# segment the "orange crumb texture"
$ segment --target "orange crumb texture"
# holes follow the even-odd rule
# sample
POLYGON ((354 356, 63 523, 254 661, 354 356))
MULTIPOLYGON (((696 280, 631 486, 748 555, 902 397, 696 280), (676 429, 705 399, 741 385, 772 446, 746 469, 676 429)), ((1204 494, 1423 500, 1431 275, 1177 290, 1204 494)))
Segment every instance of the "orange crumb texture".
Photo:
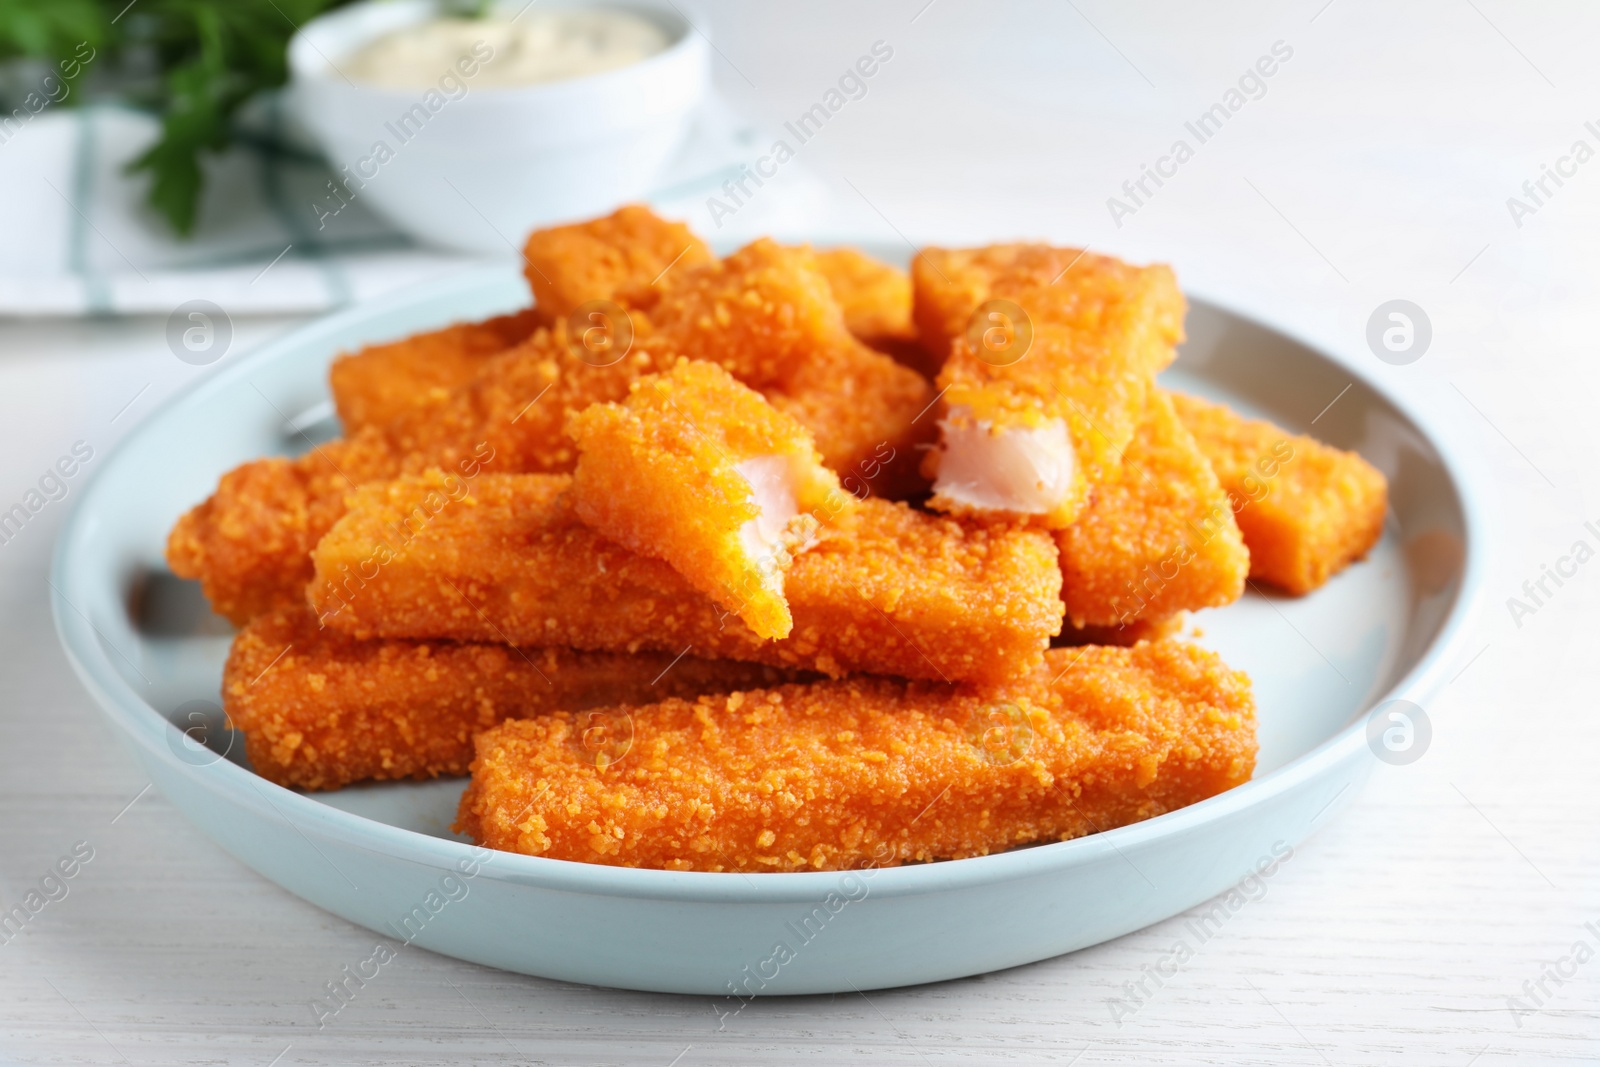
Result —
MULTIPOLYGON (((525 269, 539 303, 531 309, 479 323, 461 324, 393 343, 374 346, 336 361, 329 373, 337 407, 347 433, 369 424, 387 427, 422 402, 448 401, 447 393, 480 382, 473 396, 462 398, 481 420, 492 420, 503 406, 516 403, 501 422, 506 423, 549 385, 559 386, 547 407, 556 408, 555 421, 541 420, 544 438, 561 439, 562 401, 614 400, 625 392, 629 380, 653 368, 648 359, 630 361, 631 374, 615 385, 619 372, 586 374, 600 359, 581 360, 568 351, 566 318, 578 307, 594 300, 610 300, 626 289, 644 288, 670 266, 693 266, 714 261, 711 251, 682 224, 661 219, 643 206, 631 205, 589 222, 534 231, 527 240, 525 269), (489 367, 489 358, 529 341, 531 345, 516 358, 489 367)), ((423 428, 440 417, 436 411, 413 420, 423 428)), ((457 427, 463 422, 462 412, 447 407, 446 413, 457 427)), ((536 462, 528 470, 561 469, 536 462)), ((523 428, 522 435, 538 435, 538 430, 523 428)), ((521 450, 532 458, 538 448, 521 450)))
POLYGON ((912 318, 912 293, 909 275, 904 271, 875 259, 852 247, 816 251, 815 259, 843 313, 846 324, 852 334, 874 347, 915 340, 916 333, 912 318))
POLYGON ((347 435, 367 426, 384 427, 415 405, 421 399, 466 385, 482 368, 489 358, 531 337, 541 322, 536 308, 526 310, 473 323, 461 323, 388 343, 373 345, 337 358, 329 369, 329 380, 338 416, 347 435))
POLYGON ((798 369, 787 388, 763 390, 771 404, 809 428, 824 462, 839 475, 846 490, 857 496, 871 495, 894 501, 925 493, 927 484, 920 471, 922 452, 938 434, 932 386, 925 378, 888 357, 864 347, 839 350, 835 358, 817 358, 798 369))
POLYGON ((592 367, 568 348, 564 322, 539 330, 502 354, 487 358, 475 382, 454 391, 433 391, 395 414, 385 426, 369 425, 290 460, 275 457, 252 461, 224 474, 212 496, 182 516, 169 536, 166 558, 177 576, 199 580, 213 610, 239 625, 272 608, 303 603, 305 586, 312 576, 310 552, 345 510, 345 497, 355 486, 436 468, 470 479, 483 470, 516 472, 572 469, 577 451, 562 429, 568 413, 595 402, 619 399, 651 364, 642 350, 611 366, 592 367))
POLYGON ((401 466, 375 430, 350 439, 326 444, 292 460, 276 457, 246 463, 224 475, 215 494, 182 516, 169 535, 165 556, 176 576, 199 580, 213 610, 239 625, 269 609, 303 603, 303 588, 311 574, 310 551, 344 511, 343 496, 351 484, 398 476, 401 466))
POLYGON ((659 703, 611 715, 611 735, 629 738, 598 751, 582 742, 582 717, 563 713, 506 723, 479 736, 470 785, 461 802, 457 828, 492 848, 560 859, 630 867, 741 872, 828 870, 978 856, 1036 842, 1067 839, 1147 819, 1217 794, 1250 778, 1256 753, 1254 706, 1248 679, 1203 650, 1174 641, 1121 648, 1062 649, 1025 678, 1002 686, 960 687, 866 677, 659 703))
POLYGON ((612 326, 619 348, 622 330, 632 330, 631 346, 618 354, 588 352, 569 331, 564 313, 515 348, 487 361, 474 380, 405 413, 404 425, 390 427, 395 449, 435 454, 487 440, 506 456, 505 471, 569 471, 576 456, 563 431, 566 416, 592 403, 621 400, 640 375, 669 369, 679 357, 715 362, 806 425, 831 469, 871 481, 871 491, 897 499, 922 489, 914 446, 932 438, 933 418, 918 419, 933 397, 928 381, 852 336, 812 253, 760 240, 722 260, 692 252, 670 267, 627 243, 628 227, 659 231, 657 250, 681 250, 679 227, 638 208, 625 209, 631 221, 617 233, 617 217, 533 234, 529 246, 549 244, 561 252, 538 262, 545 275, 577 304, 609 297, 620 287, 634 294, 612 326), (604 240, 585 227, 605 230, 604 240))
POLYGON ((1177 416, 1170 396, 1157 390, 1151 394, 1144 417, 1115 476, 1096 487, 1091 501, 1071 527, 1057 533, 1067 618, 1074 627, 1115 628, 1138 620, 1233 603, 1242 593, 1251 562, 1227 495, 1194 439, 1177 416))
POLYGON ((1245 419, 1226 407, 1175 394, 1177 410, 1215 470, 1236 511, 1236 519, 1250 554, 1250 576, 1296 595, 1310 593, 1355 560, 1363 558, 1381 537, 1387 505, 1387 484, 1383 474, 1356 453, 1334 448, 1305 435, 1294 435, 1266 421, 1245 419))
MULTIPOLYGON (((525 270, 538 303, 532 308, 479 323, 461 324, 391 343, 373 346, 336 361, 329 374, 337 408, 347 433, 366 425, 387 426, 423 399, 442 399, 438 394, 467 386, 484 370, 488 359, 532 338, 538 327, 562 324, 575 308, 594 300, 611 300, 623 290, 644 287, 669 267, 699 265, 715 260, 709 248, 680 223, 665 221, 643 206, 628 205, 606 217, 579 224, 536 230, 530 235, 525 248, 525 270)), ((532 350, 549 358, 566 349, 564 332, 543 335, 532 350)), ((551 380, 547 379, 520 401, 518 409, 551 380)), ((588 365, 579 363, 559 369, 575 372, 588 365)), ((553 435, 561 434, 558 420, 553 435)))
MULTIPOLYGON (((975 308, 991 298, 1005 298, 1026 308, 1036 322, 1079 325, 1111 304, 1106 299, 1117 292, 1142 293, 1150 308, 1150 328, 1169 348, 1183 341, 1182 324, 1186 306, 1171 270, 1164 266, 1140 267, 1080 249, 1022 242, 965 249, 925 248, 912 261, 913 315, 919 337, 929 353, 942 363, 954 341, 967 332, 975 308)), ((1173 358, 1162 346, 1148 346, 1140 350, 1145 369, 1154 373, 1173 358)))
MULTIPOLYGON (((699 358, 699 341, 718 332, 705 324, 735 318, 746 328, 738 343, 719 350, 719 362, 813 432, 819 453, 852 495, 901 499, 924 491, 918 448, 936 432, 931 386, 924 378, 852 337, 810 253, 760 242, 726 261, 706 262, 691 253, 658 282, 678 314, 671 337, 663 339, 642 310, 629 311, 634 343, 619 357, 598 358, 573 339, 563 318, 536 330, 499 354, 440 361, 438 386, 411 391, 421 357, 402 342, 358 354, 344 379, 350 407, 386 411, 362 417, 360 427, 347 423, 348 436, 292 461, 265 459, 243 465, 224 477, 212 497, 185 516, 170 536, 168 557, 175 574, 200 580, 215 610, 239 624, 272 607, 298 602, 310 574, 309 551, 341 513, 350 486, 438 467, 454 472, 484 469, 507 473, 571 471, 577 448, 565 432, 566 419, 591 404, 622 400, 639 377, 673 366, 678 350, 699 358), (443 382, 465 363, 482 358, 472 380, 448 389, 443 382), (393 391, 369 388, 391 366, 399 379, 393 391), (782 368, 781 380, 751 378, 775 369, 782 368)), ((637 257, 605 257, 592 235, 575 240, 617 270, 650 265, 637 257)), ((564 273, 553 258, 542 268, 580 294, 591 283, 564 273)), ((628 276, 625 284, 644 289, 660 269, 628 276)), ((582 275, 584 261, 574 253, 559 264, 582 275)), ((640 225, 672 227, 659 219, 647 224, 633 208, 626 215, 640 225)))
POLYGON ((898 498, 923 489, 915 446, 931 440, 935 430, 932 416, 921 417, 933 399, 933 387, 923 376, 865 345, 851 331, 812 250, 785 246, 761 238, 721 261, 669 275, 647 312, 654 328, 653 343, 663 352, 717 363, 811 429, 825 462, 843 477, 864 477, 864 470, 877 471, 869 486, 874 494, 898 498))
POLYGON ((525 273, 541 313, 549 323, 565 318, 581 305, 595 300, 627 299, 624 291, 647 284, 669 270, 714 262, 713 252, 683 224, 664 220, 642 205, 627 205, 608 216, 580 223, 533 231, 524 246, 525 273))
POLYGON ((568 420, 580 452, 571 491, 578 516, 599 534, 640 554, 665 560, 695 588, 735 613, 761 638, 786 638, 794 624, 782 589, 791 551, 848 505, 836 474, 824 467, 807 429, 713 363, 682 360, 669 372, 640 379, 622 404, 594 404, 568 420))
POLYGON ((620 400, 641 376, 657 369, 654 351, 643 338, 648 326, 636 319, 640 331, 628 352, 598 360, 574 340, 565 320, 541 330, 518 345, 488 360, 471 383, 450 392, 424 398, 385 428, 392 451, 443 465, 483 443, 496 454, 494 469, 511 473, 569 472, 576 461, 576 448, 564 432, 567 416, 592 404, 620 400))
MULTIPOLYGON (((933 398, 927 380, 856 340, 845 327, 840 310, 809 252, 760 240, 724 260, 676 264, 649 293, 650 310, 632 307, 612 323, 613 331, 632 330, 627 351, 589 352, 561 318, 484 364, 474 380, 450 393, 433 393, 392 421, 387 432, 395 451, 450 458, 485 440, 502 456, 500 469, 511 473, 571 470, 577 453, 563 431, 567 417, 593 403, 620 401, 640 376, 670 369, 679 357, 715 362, 811 429, 825 464, 878 494, 898 499, 922 489, 914 446, 932 438, 934 417, 919 418, 933 398)), ((651 276, 634 276, 629 282, 643 292, 651 276)), ((582 279, 573 279, 568 287, 580 292, 582 279)))
POLYGON ((687 357, 715 361, 744 382, 758 389, 785 385, 805 362, 842 349, 856 351, 863 347, 848 331, 841 310, 810 249, 785 246, 761 237, 723 259, 671 274, 657 286, 647 310, 664 346, 687 357))
MULTIPOLYGON (((1163 266, 1142 268, 1072 249, 1023 244, 961 251, 930 249, 919 254, 917 280, 932 290, 928 298, 944 325, 930 343, 947 345, 949 354, 938 377, 946 418, 994 428, 1037 428, 1063 422, 1075 457, 1073 488, 1056 508, 1038 520, 1047 528, 1063 529, 1077 517, 1091 487, 1113 476, 1141 418, 1155 372, 1170 363, 1180 342, 1185 303, 1170 269, 1163 266), (990 299, 1006 299, 1020 308, 1025 319, 1017 324, 1014 314, 995 320, 1019 339, 1031 331, 1031 343, 1009 362, 985 350, 982 331, 975 342, 965 326, 980 303, 990 299), (954 327, 955 309, 976 294, 954 327), (957 329, 946 338, 944 327, 957 329)), ((931 505, 960 513, 967 505, 936 494, 931 505)), ((936 473, 939 452, 932 452, 927 473, 936 473)))
POLYGON ((795 628, 783 641, 766 641, 691 586, 669 566, 598 537, 576 517, 563 476, 484 474, 465 486, 452 486, 437 474, 365 486, 350 496, 350 510, 317 546, 310 600, 327 625, 356 636, 487 641, 619 651, 658 650, 768 663, 837 675, 857 671, 954 680, 1011 678, 1033 667, 1061 625, 1060 577, 1055 543, 1042 532, 1006 526, 974 527, 873 499, 862 501, 820 531, 816 544, 797 555, 784 581, 795 628))
POLYGON ((262 615, 236 636, 223 676, 224 708, 233 727, 245 733, 246 752, 255 771, 276 784, 313 790, 334 789, 356 781, 466 775, 472 755, 472 735, 509 718, 614 705, 630 705, 777 684, 794 679, 793 673, 757 665, 672 657, 665 653, 616 654, 550 649, 520 650, 503 645, 397 641, 358 641, 318 626, 309 612, 302 608, 262 615))

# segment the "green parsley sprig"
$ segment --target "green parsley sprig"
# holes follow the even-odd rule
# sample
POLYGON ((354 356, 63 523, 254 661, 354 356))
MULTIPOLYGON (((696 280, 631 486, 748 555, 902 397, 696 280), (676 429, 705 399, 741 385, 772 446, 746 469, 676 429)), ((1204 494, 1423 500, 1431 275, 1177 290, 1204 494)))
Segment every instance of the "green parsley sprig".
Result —
MULTIPOLYGON (((149 173, 148 203, 182 236, 192 232, 204 181, 202 156, 226 149, 235 139, 233 120, 240 107, 256 93, 282 86, 287 78, 287 42, 305 22, 350 0, 123 0, 0 0, 0 61, 25 57, 60 65, 88 45, 95 57, 91 64, 74 64, 69 84, 89 78, 96 95, 109 92, 153 111, 161 120, 161 135, 154 145, 128 167, 131 173, 149 173)), ((458 16, 482 15, 487 0, 444 0, 440 11, 458 16)), ((72 92, 64 99, 81 103, 84 93, 72 92)))

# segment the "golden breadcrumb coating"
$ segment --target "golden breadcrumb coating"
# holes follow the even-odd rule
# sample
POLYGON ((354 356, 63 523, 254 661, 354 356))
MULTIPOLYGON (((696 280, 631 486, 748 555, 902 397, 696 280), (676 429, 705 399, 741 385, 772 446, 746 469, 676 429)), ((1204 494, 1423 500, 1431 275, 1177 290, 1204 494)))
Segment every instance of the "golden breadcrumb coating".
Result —
POLYGON ((956 308, 976 292, 957 333, 945 339, 949 353, 937 382, 942 394, 942 447, 929 453, 924 472, 938 477, 931 506, 955 513, 992 512, 1027 518, 1049 529, 1065 529, 1078 516, 1091 487, 1114 476, 1141 417, 1156 371, 1170 363, 1183 333, 1184 300, 1168 267, 1133 267, 1116 259, 1041 245, 1004 245, 968 250, 925 249, 918 257, 917 282, 932 290, 930 317, 953 329, 956 308), (980 301, 1008 300, 1008 307, 986 314, 975 330, 967 327, 980 301), (1015 347, 1001 353, 990 347, 989 338, 1002 338, 1015 347))
POLYGON ((578 516, 601 535, 637 553, 666 561, 695 588, 739 616, 760 638, 786 638, 794 624, 782 588, 792 551, 814 536, 817 527, 854 501, 842 493, 838 475, 824 467, 808 430, 713 363, 683 360, 669 372, 638 380, 623 403, 595 404, 571 417, 568 428, 581 453, 573 478, 572 497, 578 516))
POLYGON ((1074 838, 1151 818, 1216 795, 1249 779, 1257 751, 1254 704, 1247 678, 1195 646, 1168 641, 1118 648, 1061 649, 1025 678, 999 686, 961 687, 864 677, 660 703, 611 713, 631 730, 631 742, 596 758, 574 739, 583 719, 564 713, 510 722, 479 735, 471 782, 460 804, 456 829, 497 850, 614 866, 737 872, 838 870, 984 855, 1032 843, 1074 838))
POLYGON ((1062 621, 1056 544, 1043 532, 1003 526, 972 527, 874 499, 864 500, 821 529, 816 544, 795 558, 784 583, 795 627, 782 641, 764 641, 665 564, 597 537, 574 514, 565 476, 482 474, 469 484, 431 475, 366 486, 350 496, 350 509, 313 552, 316 574, 307 596, 326 624, 357 636, 468 640, 617 651, 659 650, 817 670, 833 676, 858 671, 955 680, 1012 677, 1031 669, 1062 621))
MULTIPOLYGON (((446 395, 428 397, 392 422, 385 431, 396 451, 445 464, 485 441, 500 457, 501 471, 524 473, 571 471, 577 451, 565 431, 566 418, 592 404, 620 401, 640 376, 670 370, 680 358, 703 358, 679 336, 665 336, 646 313, 636 309, 625 313, 633 337, 630 349, 613 360, 593 357, 561 321, 488 361, 473 382, 446 395)), ((719 361, 736 379, 762 393, 773 406, 793 416, 812 433, 825 464, 846 479, 849 491, 901 499, 926 487, 918 472, 917 444, 930 441, 937 430, 930 383, 882 354, 868 349, 845 333, 790 369, 784 383, 763 382, 719 361)), ((756 314, 741 308, 741 318, 756 314)))
POLYGON ((916 494, 926 487, 915 446, 932 440, 936 430, 933 413, 924 414, 935 397, 932 385, 920 375, 861 342, 847 328, 844 316, 810 248, 785 247, 761 238, 718 263, 671 274, 648 313, 654 328, 652 342, 660 351, 717 363, 810 428, 826 464, 845 478, 876 469, 868 487, 873 494, 897 499, 916 494))
POLYGON ((246 463, 224 475, 215 494, 180 517, 169 536, 165 557, 176 576, 199 580, 213 610, 239 625, 272 608, 303 603, 303 588, 311 576, 310 551, 344 511, 344 494, 355 484, 399 476, 403 468, 376 430, 369 429, 350 439, 327 443, 297 458, 274 457, 246 463))
POLYGON ((784 386, 801 366, 829 348, 853 342, 838 305, 809 248, 785 247, 763 237, 721 260, 673 272, 654 289, 647 307, 663 346, 686 357, 718 363, 743 382, 758 389, 784 386))
POLYGON ((512 473, 571 470, 577 451, 562 429, 569 412, 625 396, 629 385, 655 366, 649 354, 639 347, 614 364, 594 366, 569 349, 565 323, 542 329, 507 352, 487 359, 483 373, 465 388, 425 396, 382 426, 366 426, 342 440, 326 443, 295 459, 271 458, 249 462, 224 475, 212 496, 181 518, 169 537, 167 558, 176 575, 199 580, 214 610, 240 625, 268 608, 303 602, 303 589, 311 576, 310 551, 344 511, 346 495, 358 485, 438 468, 470 478, 483 468, 512 473))
POLYGON ((1116 475, 1098 486, 1074 525, 1057 533, 1067 620, 1074 626, 1118 627, 1146 617, 1158 617, 1231 603, 1240 597, 1251 564, 1229 501, 1209 463, 1177 415, 1170 397, 1157 389, 1148 399, 1145 415, 1116 475))
MULTIPOLYGON (((375 345, 336 360, 329 373, 336 406, 347 435, 367 425, 386 426, 417 403, 470 384, 483 371, 486 358, 505 351, 532 336, 537 327, 565 321, 580 305, 598 300, 613 300, 626 290, 646 287, 671 266, 692 266, 713 261, 711 250, 682 224, 662 220, 646 207, 630 204, 605 217, 583 223, 536 230, 529 236, 525 251, 525 271, 539 303, 531 309, 479 323, 460 324, 395 342, 375 345)), ((564 344, 564 335, 534 346, 536 352, 547 352, 551 340, 564 344)))
POLYGON ((603 706, 630 705, 780 684, 796 677, 778 668, 657 653, 603 653, 444 642, 359 641, 324 627, 303 607, 261 615, 236 636, 224 671, 222 697, 231 725, 245 734, 246 753, 256 773, 280 785, 315 790, 335 789, 357 781, 465 775, 472 759, 472 735, 507 719, 603 706))
POLYGON ((590 403, 620 400, 637 377, 670 369, 680 357, 716 363, 811 430, 827 466, 874 494, 900 499, 924 490, 915 445, 931 441, 936 431, 934 414, 925 414, 934 394, 928 381, 853 337, 811 252, 760 240, 722 260, 677 264, 650 288, 648 278, 635 278, 633 295, 617 327, 632 329, 632 348, 616 363, 594 358, 560 321, 547 334, 489 363, 471 387, 439 410, 415 412, 408 426, 396 431, 400 447, 413 448, 442 433, 487 441, 512 458, 505 470, 569 471, 576 457, 563 432, 565 417, 590 403))
POLYGON ((478 322, 458 324, 395 341, 372 345, 337 358, 330 367, 329 380, 335 406, 346 435, 353 435, 366 426, 385 427, 424 398, 453 390, 471 381, 481 370, 488 358, 514 346, 532 335, 541 323, 537 309, 527 309, 478 322))
POLYGON ((1334 448, 1305 435, 1294 435, 1266 421, 1245 419, 1224 406, 1174 394, 1177 412, 1214 468, 1232 504, 1250 556, 1250 576, 1299 596, 1314 590, 1353 561, 1363 558, 1381 537, 1387 506, 1387 481, 1381 473, 1358 454, 1334 448))
POLYGON ((844 247, 817 251, 815 255, 817 266, 827 279, 851 333, 866 344, 893 357, 898 361, 931 379, 938 371, 921 345, 912 318, 912 294, 910 277, 906 271, 875 259, 853 248, 844 247))
POLYGON ((925 494, 929 482, 921 475, 922 451, 937 437, 937 415, 932 388, 925 378, 886 355, 854 344, 823 352, 799 368, 786 388, 763 390, 771 405, 790 415, 810 430, 826 465, 838 473, 847 492, 900 501, 925 494))
MULTIPOLYGON (((309 551, 344 510, 344 495, 356 485, 437 467, 462 473, 483 468, 509 473, 570 471, 576 462, 576 446, 562 429, 569 415, 594 403, 620 400, 640 377, 657 369, 658 362, 643 340, 615 363, 591 364, 568 345, 565 323, 558 323, 488 361, 482 374, 466 388, 425 398, 381 429, 373 426, 293 460, 271 459, 247 463, 224 477, 212 497, 180 520, 169 544, 169 562, 179 576, 200 579, 215 610, 240 624, 265 608, 297 601, 310 574, 309 551)), ((881 354, 868 352, 869 360, 815 361, 799 370, 793 395, 768 394, 774 405, 820 435, 817 448, 851 495, 897 498, 918 486, 916 438, 935 427, 932 413, 916 421, 917 411, 927 408, 927 383, 881 354)), ((640 332, 648 331, 648 321, 635 313, 640 332)))
POLYGON ((564 322, 538 330, 501 355, 485 357, 477 378, 464 388, 426 391, 407 406, 396 408, 382 425, 370 424, 291 460, 275 457, 246 463, 224 475, 213 495, 181 518, 169 537, 167 559, 176 575, 199 580, 214 610, 239 625, 269 608, 303 603, 303 591, 312 574, 310 551, 344 511, 346 494, 361 484, 437 468, 471 477, 485 467, 512 472, 571 469, 577 454, 562 430, 566 414, 600 400, 617 399, 652 363, 648 354, 638 349, 614 365, 594 366, 570 349, 564 322))
MULTIPOLYGON (((575 344, 564 320, 536 333, 517 346, 487 361, 481 373, 465 387, 421 401, 388 425, 385 432, 394 451, 435 465, 446 465, 481 441, 496 454, 496 470, 517 473, 570 472, 577 459, 576 447, 564 432, 568 416, 593 404, 620 400, 638 378, 659 368, 656 360, 637 332, 630 350, 616 358, 594 358, 580 345, 575 344)), ((647 329, 638 316, 631 319, 647 329)))
POLYGON ((796 628, 784 643, 795 657, 769 661, 821 670, 829 675, 859 671, 955 681, 1015 678, 1039 662, 1039 650, 1061 629, 1060 575, 1054 543, 1039 531, 1002 524, 970 524, 870 498, 824 527, 817 542, 797 557, 785 579, 796 628))
POLYGON ((438 467, 449 470, 492 461, 494 470, 511 473, 571 471, 577 451, 564 431, 567 416, 594 403, 619 401, 642 375, 669 369, 680 357, 713 359, 811 430, 824 462, 841 476, 848 493, 902 499, 925 491, 917 448, 937 433, 930 383, 852 337, 811 252, 760 241, 726 260, 709 261, 692 252, 663 273, 652 254, 678 240, 678 228, 627 208, 605 221, 548 232, 546 267, 567 292, 593 292, 591 279, 602 275, 635 292, 632 303, 604 313, 606 328, 597 332, 591 320, 575 335, 565 318, 557 318, 497 355, 484 355, 473 379, 450 390, 444 381, 462 370, 458 361, 442 360, 436 385, 423 387, 412 366, 433 341, 411 352, 403 343, 353 358, 351 375, 369 380, 394 361, 398 378, 392 391, 346 383, 350 396, 341 405, 387 412, 350 429, 346 443, 321 447, 350 478, 309 478, 306 471, 330 468, 314 459, 251 463, 223 480, 212 500, 191 512, 174 532, 173 570, 219 592, 214 608, 240 623, 266 607, 294 600, 307 570, 304 555, 343 509, 343 495, 353 484, 438 467), (626 249, 632 230, 655 232, 662 240, 635 255, 626 249), (248 536, 236 537, 212 528, 215 522, 238 523, 247 514, 248 536), (336 458, 346 448, 381 457, 347 465, 336 458), (669 327, 659 331, 637 303, 654 304, 669 327), (220 540, 229 550, 204 551, 220 540))
POLYGON ((580 306, 593 301, 619 299, 623 291, 653 281, 667 271, 712 262, 715 257, 707 246, 683 224, 661 219, 646 206, 634 204, 621 207, 610 215, 590 221, 532 231, 524 247, 525 273, 546 323, 564 319, 580 306))
MULTIPOLYGON (((1067 247, 1024 243, 992 245, 966 249, 924 248, 912 259, 913 317, 919 337, 930 355, 942 365, 954 340, 968 331, 973 311, 986 300, 999 297, 1021 304, 1040 321, 1079 322, 1086 310, 1085 297, 1097 299, 1093 289, 1080 288, 1076 275, 1088 276, 1130 289, 1154 290, 1151 300, 1156 330, 1174 345, 1182 342, 1185 305, 1169 267, 1139 267, 1111 257, 1067 247)), ((1143 352, 1152 373, 1171 363, 1172 353, 1153 346, 1143 352)))

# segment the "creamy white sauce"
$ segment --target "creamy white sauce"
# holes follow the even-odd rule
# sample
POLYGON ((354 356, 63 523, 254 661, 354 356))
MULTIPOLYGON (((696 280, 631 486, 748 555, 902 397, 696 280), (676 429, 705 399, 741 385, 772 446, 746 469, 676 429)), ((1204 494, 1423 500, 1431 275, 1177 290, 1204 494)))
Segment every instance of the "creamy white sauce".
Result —
POLYGON ((948 418, 941 423, 943 448, 934 492, 971 508, 1030 514, 1049 513, 1066 498, 1072 487, 1075 460, 1064 420, 1054 419, 1039 427, 995 429, 989 421, 973 419, 971 409, 959 404, 951 408, 948 418))
POLYGON ((789 457, 781 455, 751 457, 735 465, 735 469, 750 486, 753 500, 759 509, 758 515, 742 524, 739 533, 741 546, 752 560, 762 561, 763 569, 778 570, 778 560, 784 555, 783 540, 790 522, 799 514, 789 457))
POLYGON ((340 61, 340 69, 350 78, 390 88, 430 88, 449 72, 465 73, 470 67, 472 86, 518 86, 582 77, 630 65, 663 51, 670 43, 665 30, 647 19, 627 12, 602 8, 524 10, 522 14, 492 15, 481 19, 437 18, 402 28, 370 41, 340 61))

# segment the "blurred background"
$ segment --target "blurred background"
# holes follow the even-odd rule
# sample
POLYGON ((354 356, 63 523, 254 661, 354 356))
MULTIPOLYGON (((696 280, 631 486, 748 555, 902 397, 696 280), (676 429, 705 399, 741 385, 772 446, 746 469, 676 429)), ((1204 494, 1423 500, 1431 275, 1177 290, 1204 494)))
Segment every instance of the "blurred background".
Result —
MULTIPOLYGON (((1405 396, 1471 455, 1498 522, 1490 587, 1470 659, 1434 708, 1434 748, 1414 766, 1380 769, 1352 811, 1310 843, 1226 937, 1134 1019, 1114 1025, 1104 1002, 1173 940, 1162 927, 1019 971, 873 997, 758 1003, 725 1035, 708 1008, 676 998, 580 990, 418 955, 344 1037, 386 1042, 394 1056, 444 1038, 477 1056, 512 1056, 506 1042, 442 983, 463 981, 550 1062, 692 1062, 889 1061, 1169 1062, 1358 1063, 1590 1062, 1600 1041, 1600 963, 1555 988, 1546 1008, 1525 1018, 1507 1006, 1600 917, 1593 636, 1598 579, 1581 573, 1536 617, 1513 619, 1504 603, 1597 519, 1594 439, 1600 219, 1599 7, 1575 3, 1456 0, 1169 3, 816 0, 802 4, 700 0, 677 8, 707 43, 712 82, 684 142, 639 193, 723 246, 767 232, 792 240, 870 242, 887 250, 1036 237, 1174 266, 1186 290, 1264 319, 1341 357, 1405 396), (1396 298, 1416 303, 1432 327, 1428 350, 1404 366, 1380 361, 1366 340, 1369 316, 1396 298), (788 130, 868 55, 878 69, 802 142, 788 130), (785 138, 795 150, 769 182, 736 198, 725 187, 785 138), (1201 139, 1190 127, 1233 91, 1242 102, 1201 139)), ((264 87, 283 80, 282 43, 320 4, 134 1, 118 18, 152 37, 122 46, 99 3, 3 0, 0 21, 14 58, 0 84, 0 278, 0 500, 9 505, 78 440, 102 454, 170 397, 311 316, 489 262, 515 272, 521 232, 472 250, 431 246, 359 197, 327 221, 330 167, 290 94, 264 87), (184 47, 160 37, 171 11, 270 51, 172 79, 184 47), (193 300, 216 306, 217 342, 196 359, 174 342, 174 313, 193 300), (198 175, 171 161, 126 172, 158 138, 164 112, 173 145, 198 144, 198 175), (94 38, 96 58, 65 79, 57 57, 94 38)), ((60 1062, 270 1061, 292 1039, 307 1058, 357 1056, 282 1007, 280 974, 314 972, 332 945, 366 936, 244 871, 152 794, 114 828, 81 892, 100 916, 39 943, 0 947, 5 1026, 60 1062), (321 948, 284 943, 274 931, 291 922, 324 931, 321 948), (147 981, 122 978, 153 958, 147 981)), ((110 745, 49 632, 45 570, 73 490, 0 547, 0 671, 9 698, 0 727, 0 883, 55 854, 61 818, 121 804, 143 781, 110 745)))

